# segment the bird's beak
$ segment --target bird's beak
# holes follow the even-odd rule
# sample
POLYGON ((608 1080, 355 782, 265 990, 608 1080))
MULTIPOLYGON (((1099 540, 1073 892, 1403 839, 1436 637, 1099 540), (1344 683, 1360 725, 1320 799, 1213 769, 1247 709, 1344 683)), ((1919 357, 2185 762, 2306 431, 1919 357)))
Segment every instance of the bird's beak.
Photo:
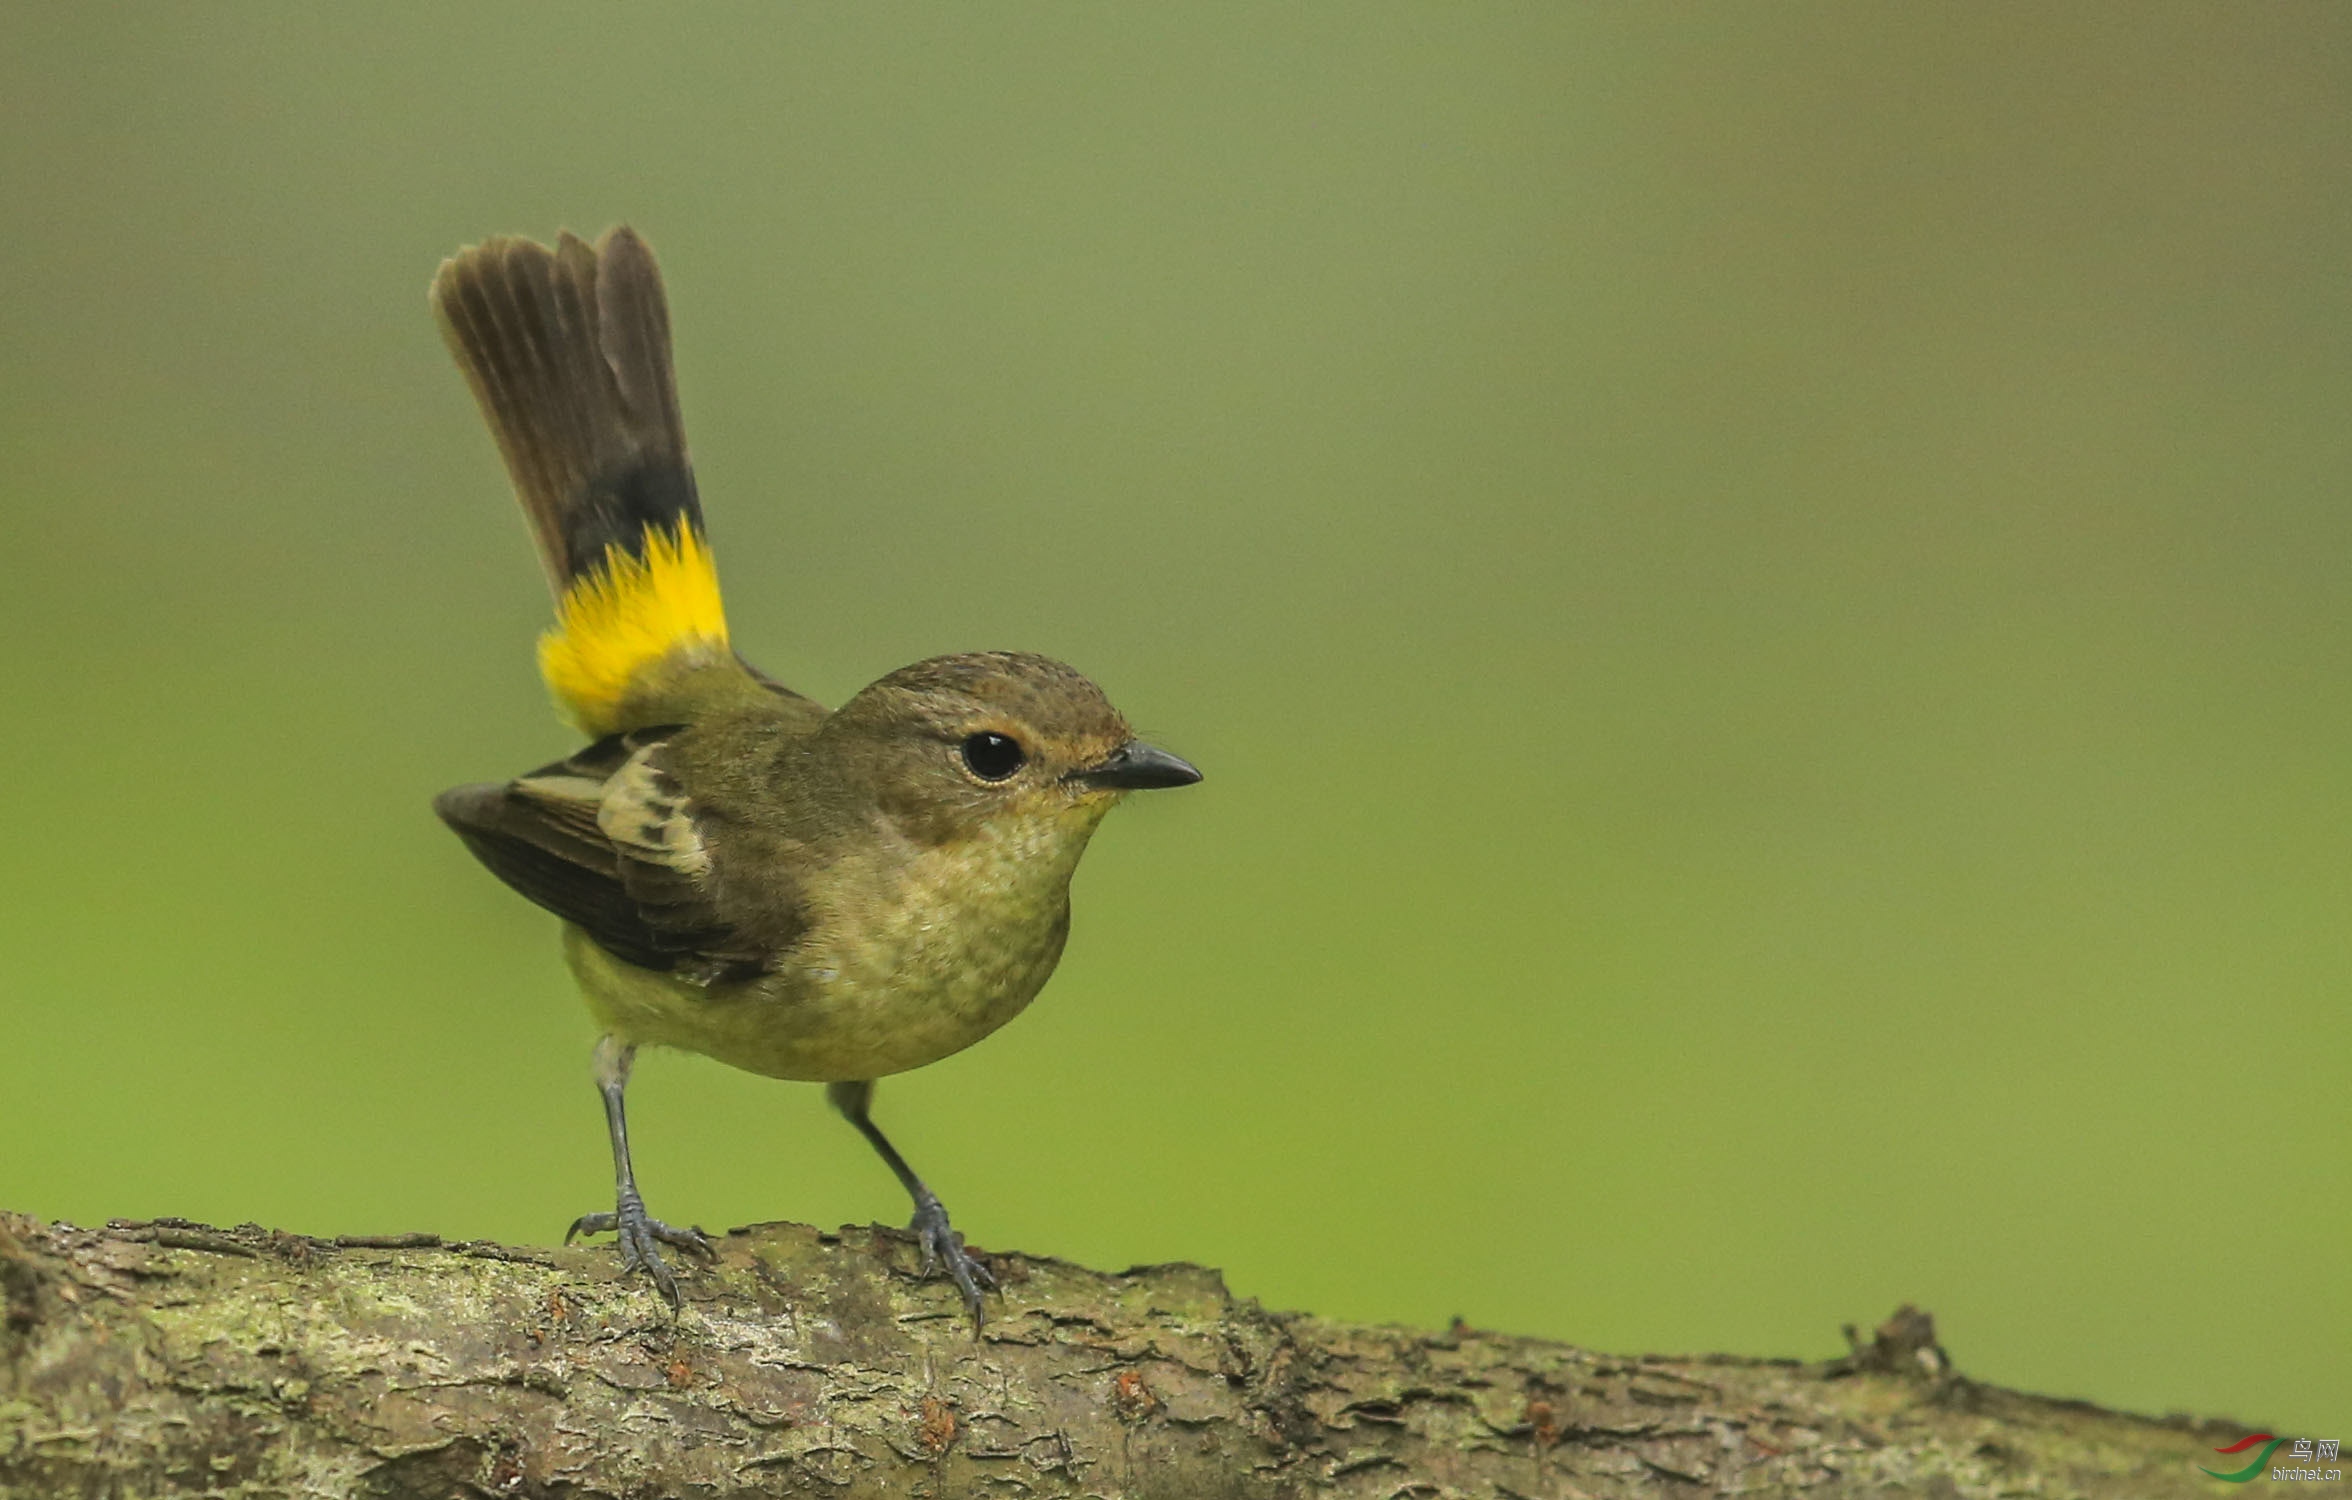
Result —
POLYGON ((1070 773, 1068 779, 1088 787, 1100 789, 1131 790, 1181 787, 1202 781, 1202 773, 1185 760, 1139 740, 1130 740, 1097 764, 1070 773))

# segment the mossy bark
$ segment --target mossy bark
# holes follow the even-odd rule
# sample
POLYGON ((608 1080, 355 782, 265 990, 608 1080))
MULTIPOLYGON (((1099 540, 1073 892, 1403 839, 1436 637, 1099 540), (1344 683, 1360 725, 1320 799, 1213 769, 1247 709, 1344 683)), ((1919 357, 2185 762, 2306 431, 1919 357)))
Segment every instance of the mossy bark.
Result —
POLYGON ((1179 1264, 1105 1274, 1034 1256, 990 1256, 1004 1290, 977 1341, 950 1287, 914 1277, 915 1247, 898 1232, 766 1225, 726 1235, 715 1264, 688 1272, 686 1307, 675 1315, 641 1279, 617 1279, 609 1250, 520 1250, 415 1237, 339 1241, 168 1221, 86 1230, 0 1214, 0 1496, 839 1496, 1361 1497, 1900 1496, 2172 1497, 2210 1493, 2196 1466, 2242 1427, 2154 1421, 1989 1388, 1951 1373, 1924 1318, 1898 1319, 1832 1365, 1722 1357, 1620 1357, 1458 1326, 1443 1332, 1345 1325, 1236 1300, 1214 1272, 1179 1264))

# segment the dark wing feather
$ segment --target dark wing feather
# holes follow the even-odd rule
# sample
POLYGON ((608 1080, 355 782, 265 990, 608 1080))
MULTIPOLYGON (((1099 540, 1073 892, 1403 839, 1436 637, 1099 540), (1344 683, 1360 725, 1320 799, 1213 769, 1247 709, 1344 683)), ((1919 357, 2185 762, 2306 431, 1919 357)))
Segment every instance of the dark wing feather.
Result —
POLYGON ((638 914, 617 877, 617 865, 610 853, 584 847, 537 815, 532 805, 514 796, 510 784, 480 784, 451 789, 435 799, 435 809, 486 868, 527 899, 584 929, 599 945, 628 963, 665 972, 677 966, 675 957, 664 951, 662 935, 638 914))
POLYGON ((720 908, 709 860, 690 801, 658 763, 659 736, 675 730, 666 728, 607 737, 570 758, 506 783, 458 787, 435 799, 436 810, 487 868, 524 897, 583 929, 600 947, 631 964, 703 983, 749 978, 765 971, 772 949, 797 933, 777 933, 764 946, 737 928, 720 908))

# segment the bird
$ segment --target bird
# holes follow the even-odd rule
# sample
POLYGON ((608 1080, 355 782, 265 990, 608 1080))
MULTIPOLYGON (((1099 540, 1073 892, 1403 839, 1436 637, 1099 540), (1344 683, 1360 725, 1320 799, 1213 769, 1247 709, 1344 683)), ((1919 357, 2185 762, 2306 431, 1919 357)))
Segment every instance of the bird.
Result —
POLYGON ((445 259, 430 285, 430 306, 500 451, 554 596, 554 622, 539 641, 539 668, 554 698, 589 744, 515 778, 452 788, 434 800, 438 815, 491 874, 561 920, 562 951, 599 1032, 592 1059, 614 1164, 614 1208, 580 1216, 565 1237, 614 1233, 623 1272, 648 1276, 674 1310, 684 1301, 664 1246, 711 1258, 711 1238, 649 1214, 632 1168, 624 1099, 639 1047, 678 1047, 772 1079, 824 1083, 830 1104, 868 1141, 911 1197, 921 1274, 951 1279, 978 1336, 992 1274, 872 1116, 876 1082, 976 1044, 1025 1009, 1055 969, 1069 932, 1071 876, 1103 816, 1129 793, 1200 782, 1194 765, 1137 737, 1102 689, 1072 666, 1034 653, 986 650, 933 657, 885 674, 831 711, 752 666, 731 644, 678 404, 667 297, 652 249, 622 224, 590 243, 565 230, 552 245, 497 235, 445 259))

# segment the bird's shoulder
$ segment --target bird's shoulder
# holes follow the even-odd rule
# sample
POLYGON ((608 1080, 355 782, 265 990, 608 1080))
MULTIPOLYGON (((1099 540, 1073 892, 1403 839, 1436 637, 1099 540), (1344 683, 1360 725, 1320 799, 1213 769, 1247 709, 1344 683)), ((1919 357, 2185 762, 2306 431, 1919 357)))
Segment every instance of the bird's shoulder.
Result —
POLYGON ((759 703, 700 723, 651 725, 609 735, 566 757, 505 783, 456 788, 437 799, 436 808, 482 862, 516 891, 583 929, 599 945, 626 962, 703 984, 746 980, 770 971, 809 927, 805 861, 789 833, 791 796, 764 786, 755 764, 786 759, 810 719, 787 700, 774 707, 759 703))

